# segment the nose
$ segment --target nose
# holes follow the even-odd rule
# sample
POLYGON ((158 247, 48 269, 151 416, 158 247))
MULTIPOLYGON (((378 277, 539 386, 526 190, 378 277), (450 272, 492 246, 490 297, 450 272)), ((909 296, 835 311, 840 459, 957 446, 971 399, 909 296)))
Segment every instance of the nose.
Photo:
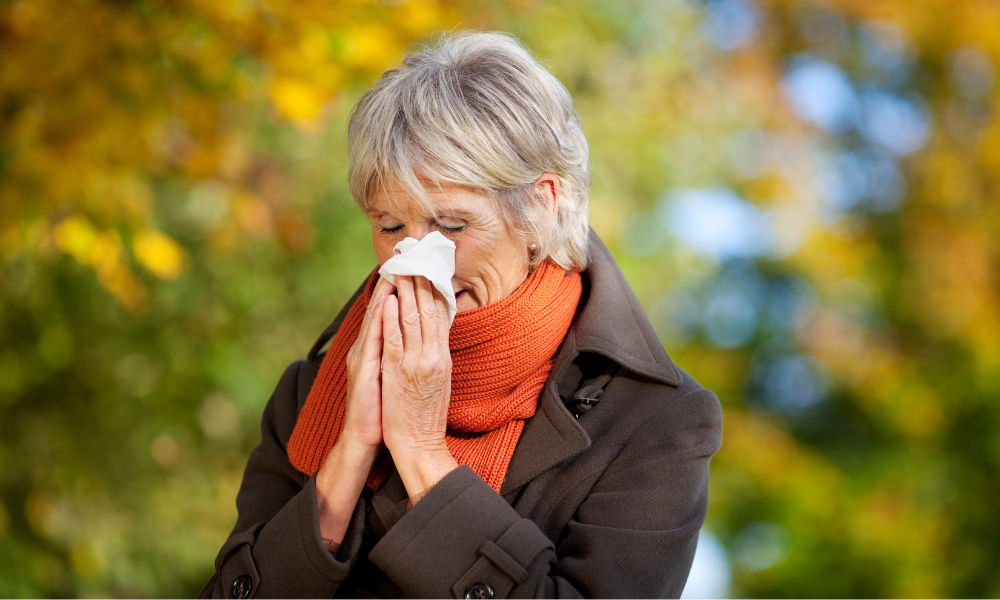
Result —
POLYGON ((421 222, 416 222, 408 223, 406 229, 407 235, 418 240, 422 240, 426 235, 432 231, 432 227, 425 222, 419 221, 421 222))

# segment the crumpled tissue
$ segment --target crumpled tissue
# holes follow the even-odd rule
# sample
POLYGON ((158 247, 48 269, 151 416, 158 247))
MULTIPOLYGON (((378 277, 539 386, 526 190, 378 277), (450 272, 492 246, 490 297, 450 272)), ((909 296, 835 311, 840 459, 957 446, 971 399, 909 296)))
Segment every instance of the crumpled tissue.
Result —
POLYGON ((439 232, 433 231, 420 240, 408 237, 396 244, 393 250, 398 253, 385 262, 379 270, 380 275, 395 285, 395 276, 425 276, 443 296, 446 302, 449 318, 449 326, 453 321, 457 310, 455 296, 451 281, 455 271, 455 244, 439 232))

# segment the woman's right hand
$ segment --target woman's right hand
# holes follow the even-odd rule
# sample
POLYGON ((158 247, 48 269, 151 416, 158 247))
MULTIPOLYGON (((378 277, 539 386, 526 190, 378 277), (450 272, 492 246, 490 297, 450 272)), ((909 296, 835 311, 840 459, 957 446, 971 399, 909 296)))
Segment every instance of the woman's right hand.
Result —
POLYGON ((348 443, 357 444, 364 448, 380 450, 383 442, 381 415, 381 373, 383 338, 382 309, 385 299, 395 291, 395 286, 384 278, 380 278, 374 290, 365 314, 358 336, 346 357, 347 379, 345 420, 340 439, 348 443))
POLYGON ((316 490, 321 536, 328 549, 334 552, 344 537, 359 497, 375 460, 381 450, 383 442, 381 415, 381 371, 383 336, 382 308, 386 297, 395 291, 395 287, 385 279, 380 279, 374 290, 358 335, 346 358, 347 378, 345 421, 340 435, 316 475, 316 490))

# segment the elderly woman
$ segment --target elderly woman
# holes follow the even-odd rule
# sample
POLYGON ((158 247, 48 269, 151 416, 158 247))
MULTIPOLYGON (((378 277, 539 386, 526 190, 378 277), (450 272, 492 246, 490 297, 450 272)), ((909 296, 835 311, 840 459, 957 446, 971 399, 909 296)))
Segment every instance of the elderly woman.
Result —
POLYGON ((549 596, 640 597, 678 596, 685 584, 706 510, 709 459, 721 444, 721 413, 717 398, 672 364, 616 263, 587 223, 588 148, 567 90, 514 40, 499 34, 471 33, 445 37, 433 48, 408 56, 400 68, 388 71, 360 100, 349 121, 350 191, 371 222, 373 243, 380 265, 389 260, 398 241, 439 233, 454 242, 456 315, 450 327, 446 298, 424 277, 395 276, 394 283, 373 273, 314 345, 307 359, 288 368, 264 411, 261 443, 250 455, 237 501, 239 520, 216 560, 216 572, 201 594, 219 597, 466 597, 549 596))

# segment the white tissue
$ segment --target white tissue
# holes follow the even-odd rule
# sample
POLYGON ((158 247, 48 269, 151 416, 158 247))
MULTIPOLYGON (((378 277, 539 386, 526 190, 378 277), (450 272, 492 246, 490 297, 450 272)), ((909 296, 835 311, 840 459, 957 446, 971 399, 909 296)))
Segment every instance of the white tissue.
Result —
POLYGON ((443 295, 447 305, 450 326, 457 311, 455 296, 451 281, 455 271, 455 244, 435 230, 419 241, 409 236, 395 245, 394 251, 400 252, 385 262, 379 270, 380 275, 395 285, 395 276, 425 276, 439 292, 443 295))

